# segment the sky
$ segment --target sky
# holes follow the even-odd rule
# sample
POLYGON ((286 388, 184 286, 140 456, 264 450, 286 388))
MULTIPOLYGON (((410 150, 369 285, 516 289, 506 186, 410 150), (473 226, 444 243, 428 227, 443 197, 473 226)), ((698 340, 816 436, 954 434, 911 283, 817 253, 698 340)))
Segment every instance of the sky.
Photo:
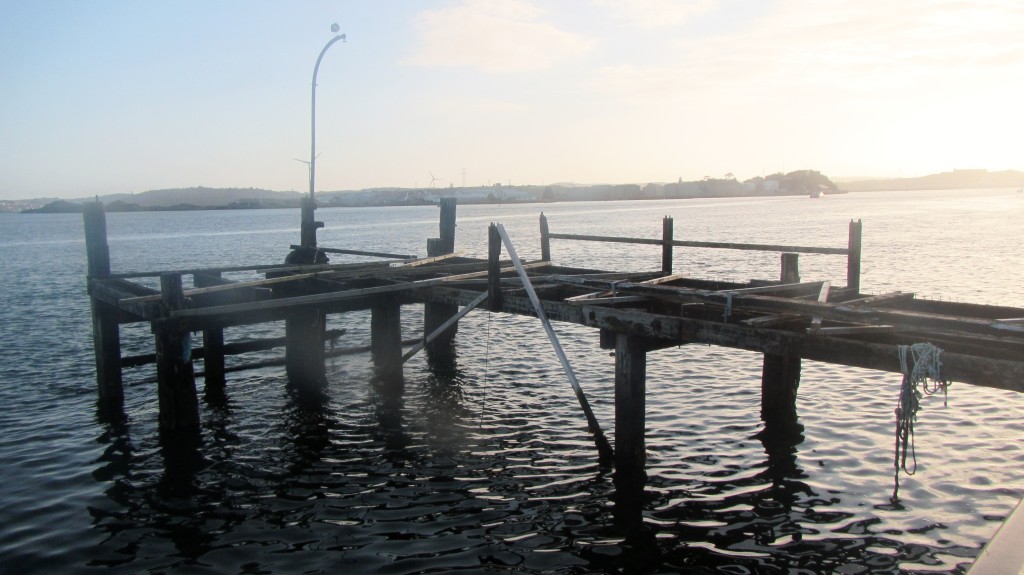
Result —
POLYGON ((1008 0, 403 0, 348 1, 180 0, 170 2, 39 0, 0 2, 0 199, 63 198, 196 186, 307 191, 310 148, 310 99, 313 67, 336 22, 347 38, 328 49, 320 66, 316 92, 316 191, 395 187, 672 182, 733 174, 739 179, 811 168, 833 177, 911 177, 963 168, 1024 169, 1024 1, 1008 0))

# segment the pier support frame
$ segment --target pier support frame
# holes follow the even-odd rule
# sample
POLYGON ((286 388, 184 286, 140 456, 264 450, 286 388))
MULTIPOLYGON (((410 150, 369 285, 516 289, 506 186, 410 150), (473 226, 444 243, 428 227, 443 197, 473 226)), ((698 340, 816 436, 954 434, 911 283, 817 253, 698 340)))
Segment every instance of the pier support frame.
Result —
POLYGON ((371 352, 375 368, 377 381, 386 395, 400 395, 404 388, 401 331, 401 307, 399 303, 388 298, 383 299, 373 306, 371 313, 371 352))
MULTIPOLYGON (((120 336, 117 310, 109 304, 90 297, 98 396, 101 413, 118 413, 122 411, 124 399, 121 360, 120 336)), ((91 296, 91 280, 109 277, 111 272, 105 214, 102 203, 98 202, 84 204, 83 214, 87 259, 87 280, 91 296)))
MULTIPOLYGON (((198 404, 191 353, 191 338, 189 332, 185 332, 167 320, 152 325, 155 333, 159 407, 159 424, 161 431, 170 432, 198 430, 199 426, 198 404)), ((161 305, 166 318, 170 311, 184 308, 184 299, 181 273, 168 273, 161 275, 161 305)))

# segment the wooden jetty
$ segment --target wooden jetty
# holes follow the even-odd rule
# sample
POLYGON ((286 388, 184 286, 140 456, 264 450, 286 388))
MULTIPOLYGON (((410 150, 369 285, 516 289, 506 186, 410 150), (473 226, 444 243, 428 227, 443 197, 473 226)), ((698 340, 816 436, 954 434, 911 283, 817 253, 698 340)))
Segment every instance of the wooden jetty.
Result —
MULTIPOLYGON (((867 295, 860 293, 861 221, 850 221, 847 246, 825 247, 708 242, 676 239, 671 218, 664 218, 659 240, 553 233, 545 216, 540 216, 541 255, 538 260, 521 262, 501 224, 490 225, 487 260, 455 256, 455 201, 447 198, 440 203, 440 237, 428 240, 427 257, 317 247, 311 205, 303 206, 301 241, 284 264, 113 274, 107 246, 105 217, 101 203, 87 205, 84 216, 88 259, 88 291, 92 305, 97 379, 101 409, 122 410, 122 366, 156 362, 160 430, 166 434, 197 429, 200 424, 193 359, 203 357, 206 395, 225 393, 224 355, 283 345, 288 379, 296 388, 316 392, 324 387, 325 342, 335 335, 325 331, 326 315, 371 309, 371 351, 380 385, 397 394, 403 390, 403 361, 424 346, 432 353, 448 352, 459 317, 481 305, 492 312, 540 317, 543 321, 568 322, 594 328, 602 347, 615 352, 614 457, 609 446, 601 451, 602 458, 616 466, 616 478, 643 474, 647 352, 689 344, 715 345, 763 353, 761 416, 767 431, 785 432, 796 426, 796 398, 802 359, 901 373, 901 347, 927 342, 941 349, 941 378, 967 384, 1024 392, 1024 308, 922 300, 907 292, 867 295), (689 247, 779 252, 779 269, 767 271, 768 279, 739 283, 686 277, 673 272, 676 249, 689 247), (649 245, 661 250, 661 268, 644 274, 556 266, 551 255, 554 240, 649 245), (845 286, 800 278, 800 253, 840 256, 847 260, 845 286), (224 342, 224 327, 285 320, 286 338, 244 345, 224 342), (122 358, 118 326, 138 321, 151 324, 156 352, 148 356, 122 358), (425 305, 424 338, 404 357, 400 329, 401 309, 413 305, 425 305), (369 263, 326 263, 325 253, 372 255, 383 260, 369 263), (258 272, 262 279, 240 283, 223 279, 222 274, 236 271, 258 272), (203 347, 192 348, 190 333, 203 332, 203 347), (159 277, 159 292, 136 280, 159 277), (193 286, 186 288, 183 279, 190 276, 193 286)), ((603 436, 578 386, 576 391, 600 447, 603 436)))

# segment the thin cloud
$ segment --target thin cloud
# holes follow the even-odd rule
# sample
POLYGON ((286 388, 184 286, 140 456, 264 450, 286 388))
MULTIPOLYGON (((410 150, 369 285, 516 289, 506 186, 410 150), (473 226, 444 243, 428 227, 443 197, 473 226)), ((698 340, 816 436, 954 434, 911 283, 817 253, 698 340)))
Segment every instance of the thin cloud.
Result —
POLYGON ((794 90, 876 92, 927 89, 927 83, 946 84, 956 78, 969 78, 989 84, 1000 74, 1009 82, 1024 66, 1024 42, 1018 31, 1024 27, 1024 5, 996 0, 967 2, 919 0, 895 1, 847 0, 822 3, 817 0, 785 0, 764 18, 734 33, 696 39, 681 39, 666 49, 674 54, 671 66, 647 67, 640 62, 600 69, 594 85, 629 93, 638 98, 656 98, 668 91, 699 87, 700 91, 723 93, 757 90, 794 90))
POLYGON ((454 6, 420 13, 415 25, 418 36, 410 55, 403 60, 405 64, 430 67, 467 67, 493 73, 528 71, 548 68, 560 61, 581 55, 591 50, 596 43, 590 38, 562 30, 542 19, 546 12, 534 4, 522 1, 466 0, 454 6))
POLYGON ((595 5, 610 9, 617 18, 644 28, 657 28, 678 26, 685 23, 695 17, 711 12, 717 8, 720 0, 592 0, 595 5))

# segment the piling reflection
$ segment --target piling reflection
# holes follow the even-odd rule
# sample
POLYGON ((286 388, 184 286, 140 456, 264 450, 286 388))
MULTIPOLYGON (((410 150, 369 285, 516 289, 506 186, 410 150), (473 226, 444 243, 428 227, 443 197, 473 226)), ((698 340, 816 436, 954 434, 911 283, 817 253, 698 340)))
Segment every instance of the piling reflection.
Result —
POLYGON ((331 443, 330 435, 335 423, 327 394, 308 389, 289 388, 288 399, 284 412, 284 423, 285 435, 291 443, 289 473, 292 476, 300 475, 313 467, 322 460, 324 452, 328 449, 331 443))

